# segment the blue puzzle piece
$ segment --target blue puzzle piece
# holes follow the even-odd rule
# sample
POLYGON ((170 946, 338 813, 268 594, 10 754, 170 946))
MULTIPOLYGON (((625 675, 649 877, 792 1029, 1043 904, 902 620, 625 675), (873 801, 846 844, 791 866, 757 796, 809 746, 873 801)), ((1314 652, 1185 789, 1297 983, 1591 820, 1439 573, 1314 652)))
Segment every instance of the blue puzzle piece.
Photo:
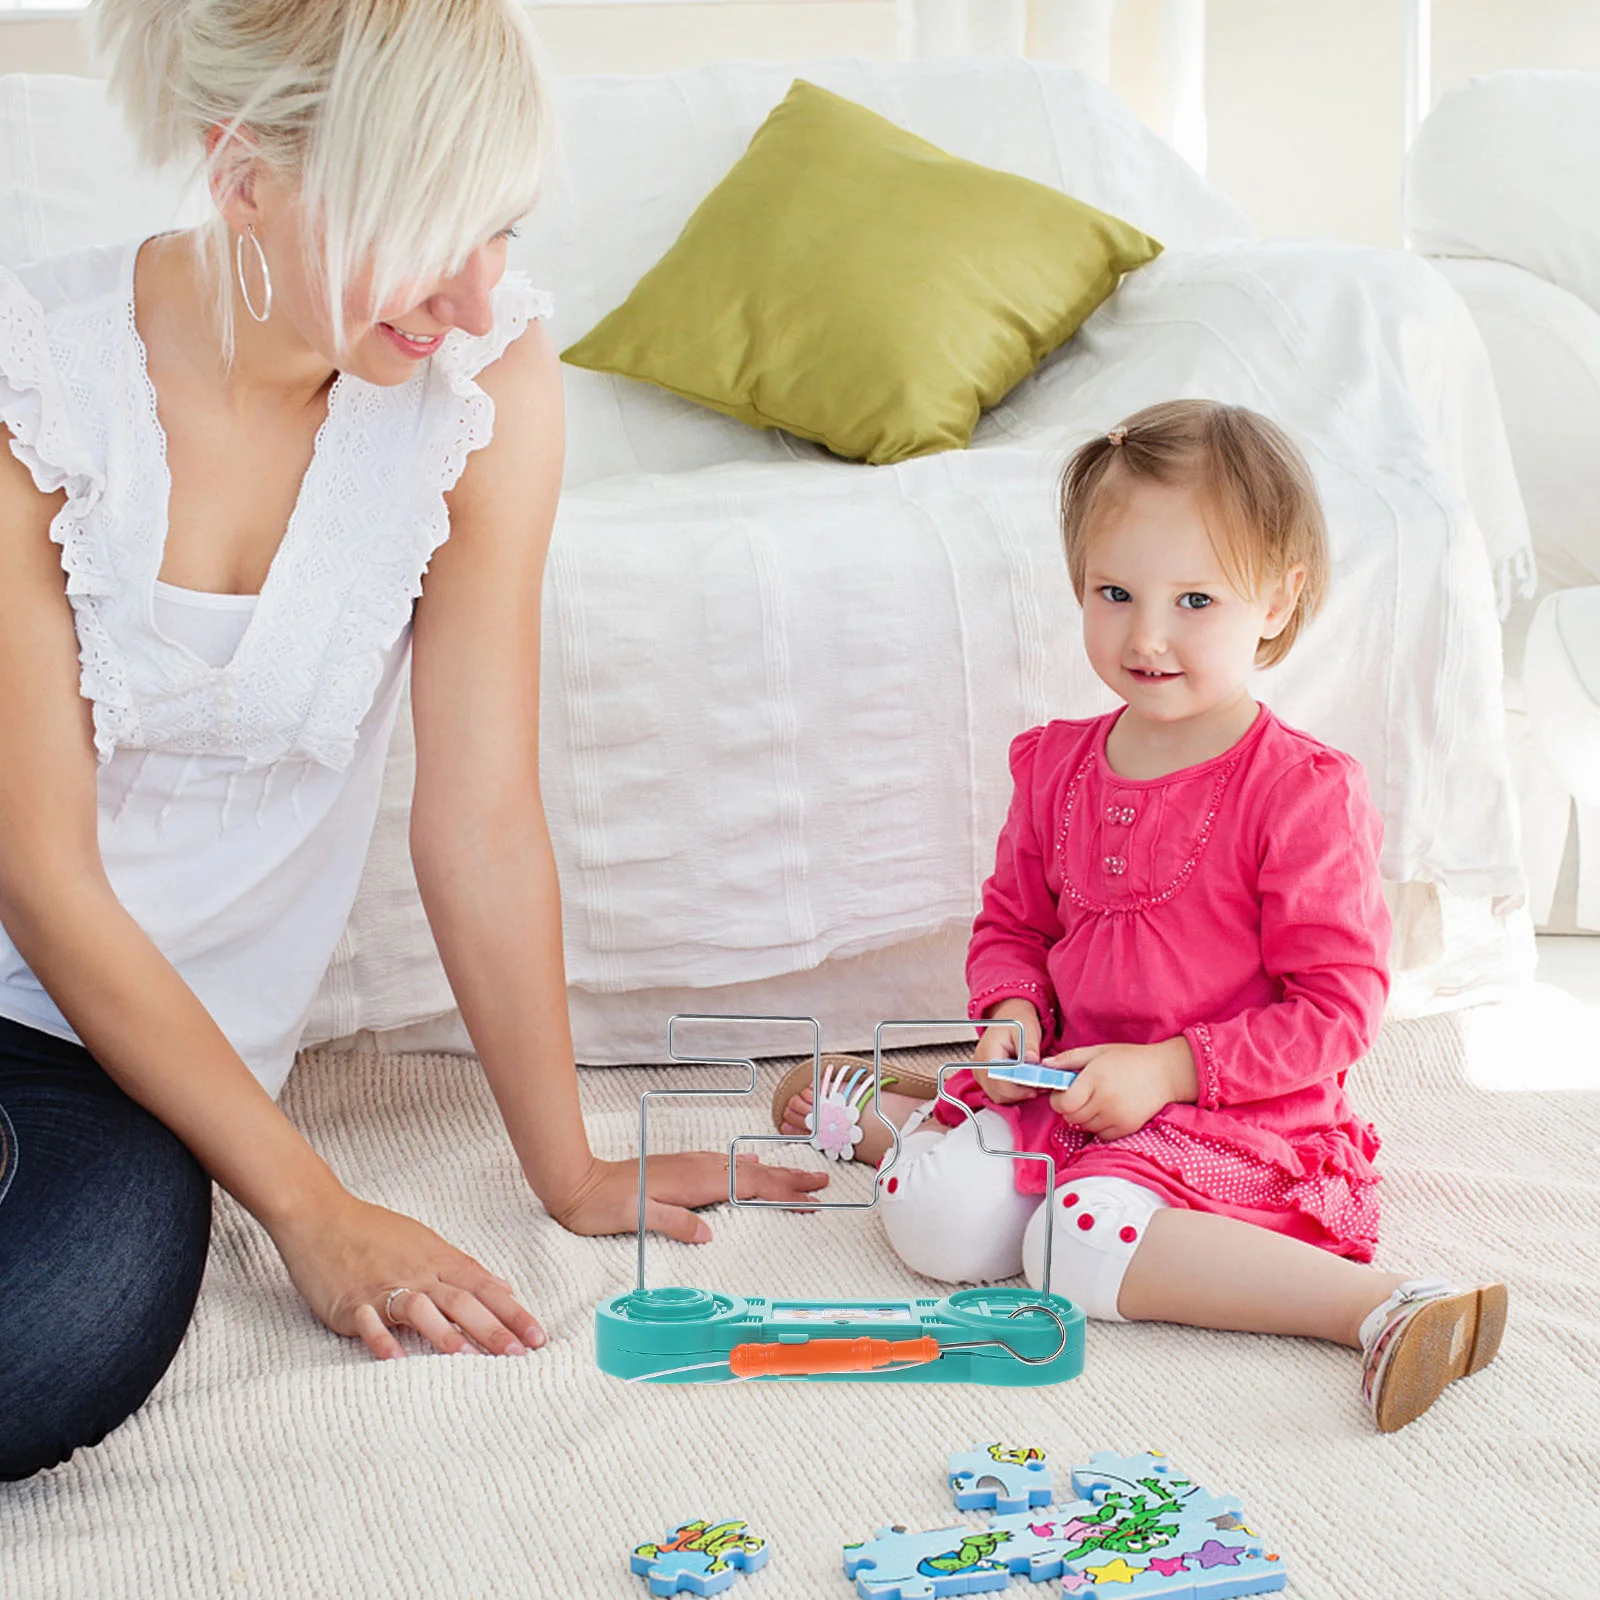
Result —
POLYGON ((963 1510, 993 1509, 1001 1513, 1023 1512, 1031 1507, 1049 1505, 1052 1498, 1052 1475, 1042 1450, 1032 1447, 1012 1449, 995 1442, 984 1442, 967 1451, 949 1455, 948 1470, 956 1507, 963 1510))
POLYGON ((1081 1553, 1082 1538, 1074 1532, 1075 1512, 1092 1512, 1096 1509, 1091 1502, 1082 1502, 1057 1511, 1039 1508, 990 1517, 990 1531, 1007 1535, 993 1558, 1005 1564, 1013 1575, 1020 1575, 1033 1582, 1043 1582, 1063 1575, 1067 1556, 1081 1553))
POLYGON ((1008 1536, 996 1554, 1013 1572, 1036 1582, 1063 1576, 1067 1568, 1081 1561, 1106 1560, 1109 1552, 1164 1552, 1166 1541, 1182 1528, 1185 1515, 1193 1521, 1207 1516, 1206 1532, 1215 1532, 1219 1523, 1238 1527, 1237 1501, 1216 1498, 1177 1477, 1169 1467, 1155 1471, 1162 1458, 1105 1458, 1113 1467, 1128 1469, 1091 1475, 1086 1468, 1074 1473, 1075 1484, 1081 1473, 1096 1486, 1100 1498, 1081 1498, 1051 1510, 1037 1509, 990 1518, 990 1529, 1008 1536), (1139 1483, 1139 1468, 1152 1472, 1154 1492, 1139 1483), (1107 1501, 1121 1481, 1125 1493, 1107 1501), (1147 1504, 1135 1504, 1134 1496, 1143 1496, 1147 1504))
POLYGON ((701 1596, 716 1595, 731 1586, 739 1571, 753 1572, 766 1563, 769 1553, 765 1540, 748 1532, 746 1523, 739 1519, 713 1523, 703 1519, 676 1526, 661 1542, 635 1547, 630 1562, 632 1572, 648 1578, 652 1595, 666 1597, 686 1590, 701 1596))
POLYGON ((1062 1593, 1084 1600, 1223 1600, 1284 1589, 1287 1580, 1283 1565, 1243 1523, 1237 1498, 1215 1495, 1184 1477, 1162 1456, 1151 1453, 1126 1458, 1103 1452, 1092 1457, 1088 1467, 1073 1469, 1073 1486, 1085 1498, 1058 1513, 1087 1548, 1063 1556, 1062 1593))
POLYGON ((1011 1578, 1006 1564, 993 1558, 993 1552, 1004 1542, 1006 1535, 959 1526, 919 1532, 881 1528, 873 1539, 844 1547, 844 1572, 854 1579, 861 1600, 933 1600, 937 1597, 989 1592, 1006 1588, 1011 1578))
POLYGON ((987 1066, 988 1076, 1021 1085, 1053 1091, 1070 1087, 1078 1075, 1076 1071, 1049 1067, 1036 1063, 1006 1061, 987 1066))

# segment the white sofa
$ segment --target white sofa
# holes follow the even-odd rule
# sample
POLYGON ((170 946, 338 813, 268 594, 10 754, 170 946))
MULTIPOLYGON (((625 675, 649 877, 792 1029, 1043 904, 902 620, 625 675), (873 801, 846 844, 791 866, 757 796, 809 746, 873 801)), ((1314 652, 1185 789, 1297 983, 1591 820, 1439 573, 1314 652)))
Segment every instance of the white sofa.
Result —
MULTIPOLYGON (((581 1060, 657 1060, 672 1009, 815 1012, 835 1045, 859 1044, 880 1016, 960 1014, 963 941, 1007 799, 1006 741, 1045 717, 1093 714, 1111 703, 1083 660, 1052 518, 1053 479, 1071 446, 1140 405, 1179 394, 1212 394, 1275 414, 1305 445, 1329 510, 1337 580, 1326 611, 1260 689, 1283 716, 1362 758, 1386 823, 1385 872, 1394 890, 1398 1005, 1422 1009, 1528 972, 1531 952, 1501 706, 1499 617, 1532 583, 1527 529, 1483 344, 1456 294, 1414 257, 1317 241, 1253 241, 1243 218, 1099 84, 1064 69, 998 62, 814 63, 801 71, 962 155, 1051 183, 1137 223, 1169 246, 982 424, 969 450, 872 470, 619 379, 569 371, 570 461, 546 590, 544 785, 563 882, 573 1017, 581 1060)), ((559 84, 565 158, 513 261, 556 295, 555 338, 570 341, 622 298, 732 162, 795 74, 786 68, 740 64, 663 77, 570 79, 559 84)), ((176 179, 134 179, 98 86, 78 79, 0 79, 0 262, 160 227, 185 214, 176 179)), ((306 1032, 307 1042, 371 1029, 397 1045, 466 1046, 404 859, 411 745, 402 722, 363 891, 306 1032)))
POLYGON ((1594 201, 1595 174, 1600 168, 1600 73, 1573 71, 1514 71, 1483 76, 1446 95, 1422 125, 1408 161, 1404 210, 1410 246, 1427 257, 1466 301, 1482 333, 1492 362, 1538 565, 1538 590, 1514 609, 1506 629, 1508 728, 1521 807, 1531 906, 1537 922, 1553 931, 1600 933, 1600 534, 1600 212, 1594 201))

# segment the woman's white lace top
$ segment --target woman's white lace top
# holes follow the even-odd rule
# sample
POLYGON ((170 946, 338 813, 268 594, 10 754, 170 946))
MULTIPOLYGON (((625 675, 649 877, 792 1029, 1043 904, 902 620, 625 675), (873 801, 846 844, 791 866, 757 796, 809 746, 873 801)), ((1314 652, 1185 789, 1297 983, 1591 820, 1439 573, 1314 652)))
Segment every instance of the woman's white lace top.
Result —
MULTIPOLYGON (((387 388, 339 375, 286 531, 259 596, 199 594, 159 582, 170 488, 162 430, 132 309, 136 242, 0 271, 0 418, 40 491, 68 496, 50 529, 60 549, 80 645, 81 693, 93 704, 102 859, 118 897, 190 985, 270 1093, 288 1074, 301 1025, 352 906, 378 803, 384 759, 408 661, 412 610, 431 554, 450 533, 444 496, 493 429, 493 403, 474 380, 551 303, 515 274, 496 288, 493 330, 480 338, 455 330, 407 383, 387 388)), ((0 931, 0 1014, 69 1039, 74 1031, 0 931)))

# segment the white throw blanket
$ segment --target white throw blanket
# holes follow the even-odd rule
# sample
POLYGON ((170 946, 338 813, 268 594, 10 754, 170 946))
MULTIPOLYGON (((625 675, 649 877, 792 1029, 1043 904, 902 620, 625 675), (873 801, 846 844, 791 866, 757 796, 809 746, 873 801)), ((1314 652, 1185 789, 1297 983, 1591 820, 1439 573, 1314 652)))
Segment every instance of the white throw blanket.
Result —
MULTIPOLYGON (((1336 566, 1328 606, 1285 664, 1258 684, 1279 715, 1362 759, 1386 825, 1385 876, 1487 908, 1523 893, 1502 727, 1497 609, 1531 580, 1528 535, 1482 344, 1464 307, 1429 266, 1400 254, 1314 241, 1251 241, 1243 218, 1098 84, 1033 63, 807 63, 804 75, 874 107, 952 152, 1049 182, 1146 227, 1169 246, 979 426, 971 449, 877 469, 844 463, 781 432, 759 432, 642 384, 581 371, 567 373, 571 449, 545 596, 544 787, 563 884, 569 974, 583 1059, 626 1059, 639 1041, 605 1016, 606 997, 716 990, 762 1010, 826 962, 799 1010, 842 1009, 827 976, 843 960, 926 947, 969 926, 1007 800, 1006 741, 1029 724, 1113 705, 1084 662, 1056 530, 1054 480, 1072 446, 1141 405, 1179 395, 1208 395, 1257 407, 1285 423, 1307 450, 1327 504, 1336 566)), ((789 68, 741 64, 640 81, 580 80, 561 85, 566 171, 518 244, 518 263, 556 293, 556 341, 583 334, 662 252, 789 83, 789 68)), ((361 896, 306 1039, 390 1027, 451 1009, 405 856, 408 748, 403 727, 361 896)), ((1504 930, 1485 960, 1453 951, 1453 984, 1502 977, 1509 963, 1504 930)), ((958 964, 917 991, 919 1012, 959 984, 958 964)), ((1396 956, 1408 968, 1428 958, 1408 939, 1396 956)))
MULTIPOLYGON (((173 1368, 143 1412, 99 1447, 43 1478, 0 1489, 0 1594, 7 1600, 440 1600, 643 1600, 645 1585, 627 1572, 628 1549, 695 1515, 744 1517, 772 1541, 767 1569, 735 1584, 730 1600, 850 1600, 841 1547, 895 1521, 926 1528, 980 1520, 951 1508, 945 1455, 991 1437, 1044 1447, 1059 1472, 1098 1449, 1162 1449, 1203 1484, 1241 1496, 1253 1527, 1283 1556, 1296 1600, 1589 1600, 1600 1534, 1600 1294, 1600 1092, 1487 1093, 1468 1080, 1454 1017, 1388 1027, 1351 1085, 1384 1135, 1384 1265, 1508 1279, 1512 1309, 1501 1359, 1400 1434, 1379 1436, 1362 1407, 1354 1352, 1304 1341, 1146 1325, 1091 1325, 1083 1375, 1047 1390, 939 1386, 626 1387, 594 1366, 593 1306, 634 1281, 634 1240, 578 1240, 546 1220, 521 1186, 476 1063, 448 1057, 304 1056, 283 1103, 358 1193, 417 1214, 516 1282, 545 1321, 552 1344, 526 1360, 423 1356, 382 1365, 323 1331, 304 1309, 261 1231, 224 1202, 197 1320, 173 1368)), ((651 1242, 647 1281, 808 1298, 939 1292, 896 1263, 868 1212, 812 1217, 720 1209, 708 1248, 651 1242)), ((662 1070, 604 1069, 580 1075, 589 1123, 602 1155, 634 1152, 639 1091, 675 1081, 662 1070)), ((721 1143, 766 1121, 763 1098, 657 1112, 660 1145, 721 1143)), ((730 1074, 677 1069, 677 1084, 725 1082, 730 1074)), ((93 1329, 62 1331, 92 1355, 93 1329)), ((1048 1596, 1013 1579, 1012 1596, 1048 1596)))
POLYGON ((1256 684, 1280 716, 1362 759, 1385 822, 1384 876, 1437 883, 1463 896, 1516 895, 1522 888, 1500 717, 1497 603, 1529 581, 1527 533, 1482 346, 1462 305, 1428 266, 1395 253, 1272 241, 1169 254, 1134 276, 1058 357, 983 424, 974 448, 873 470, 811 454, 782 465, 733 465, 592 484, 563 498, 548 584, 545 791, 562 871, 571 981, 593 991, 722 984, 794 971, 970 919, 1009 794, 1005 745, 1018 730, 1051 716, 1087 716, 1115 704, 1086 664, 1056 529, 1053 480, 1072 446, 1141 405, 1178 395, 1209 395, 1261 408, 1288 425, 1311 459, 1328 512, 1334 562, 1328 605, 1284 664, 1256 684))

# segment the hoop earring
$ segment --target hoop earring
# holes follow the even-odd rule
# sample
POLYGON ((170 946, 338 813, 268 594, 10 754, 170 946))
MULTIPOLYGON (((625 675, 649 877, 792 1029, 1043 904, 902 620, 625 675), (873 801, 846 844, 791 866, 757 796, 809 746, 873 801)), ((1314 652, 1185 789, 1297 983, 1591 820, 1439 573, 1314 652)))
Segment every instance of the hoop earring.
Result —
POLYGON ((250 241, 254 247, 263 280, 265 307, 259 313, 255 308, 246 281, 243 251, 245 233, 236 235, 236 269, 240 290, 248 312, 256 322, 265 323, 270 315, 273 298, 272 282, 264 253, 255 234, 254 225, 246 225, 250 241))

